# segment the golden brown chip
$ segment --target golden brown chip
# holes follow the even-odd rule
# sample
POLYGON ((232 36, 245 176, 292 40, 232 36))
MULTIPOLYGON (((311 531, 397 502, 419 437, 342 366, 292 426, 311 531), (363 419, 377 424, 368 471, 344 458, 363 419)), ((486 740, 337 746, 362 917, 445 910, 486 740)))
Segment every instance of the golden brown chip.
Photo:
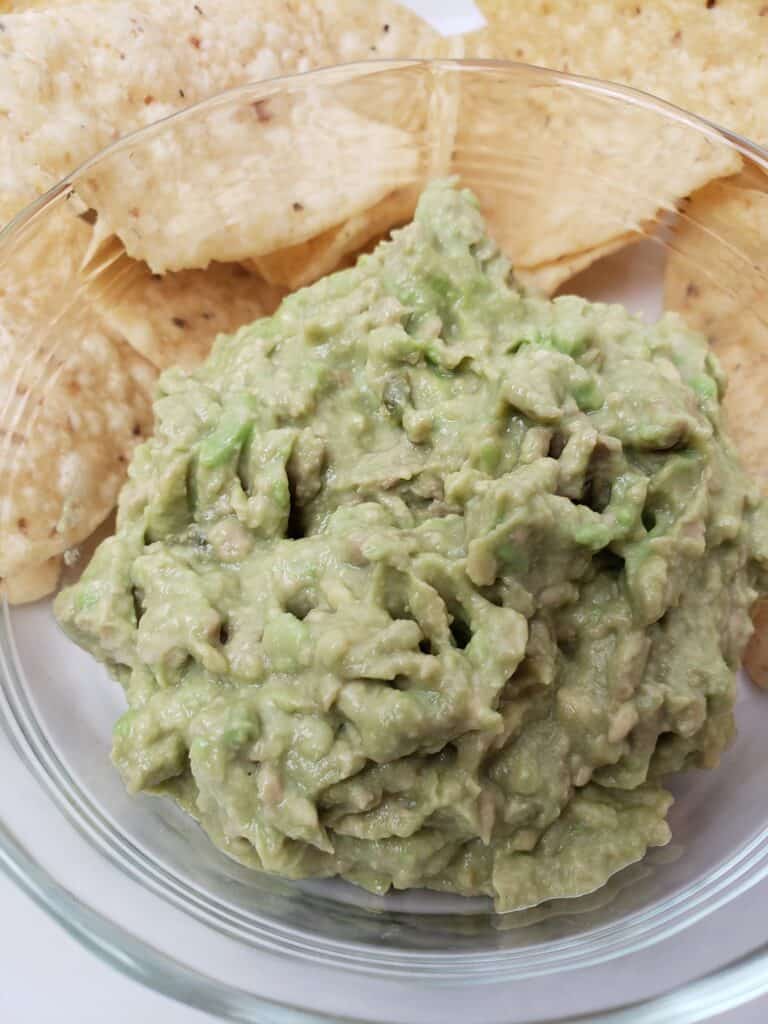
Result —
POLYGON ((768 105, 758 99, 768 94, 768 64, 765 60, 765 41, 768 36, 768 5, 757 0, 607 0, 597 3, 593 0, 477 0, 489 26, 466 37, 466 55, 510 59, 622 83, 643 89, 763 143, 768 141, 768 105))
MULTIPOLYGON (((76 3, 81 3, 85 0, 0 0, 0 14, 11 13, 21 13, 29 11, 37 11, 46 10, 58 7, 71 6, 76 3)), ((115 0, 87 0, 88 3, 111 3, 115 0)))
POLYGON ((413 13, 390 0, 294 0, 289 4, 271 0, 245 5, 239 0, 218 0, 193 4, 183 0, 122 0, 112 3, 81 3, 4 16, 0 44, 3 73, 0 82, 0 201, 17 209, 118 137, 233 86, 330 65, 378 57, 435 56, 445 47, 437 33, 413 13))
POLYGON ((512 75, 489 71, 473 75, 464 85, 461 98, 462 109, 453 166, 478 196, 493 234, 522 276, 544 265, 559 264, 559 271, 549 268, 547 284, 559 283, 573 262, 580 270, 633 233, 638 233, 660 216, 675 209, 682 198, 714 178, 738 171, 742 160, 714 131, 710 137, 679 120, 661 121, 656 113, 642 105, 619 107, 609 96, 567 91, 543 78, 533 90, 512 75))
MULTIPOLYGON (((754 101, 768 90, 768 67, 763 58, 763 42, 768 32, 768 5, 744 0, 726 3, 705 3, 701 0, 658 0, 642 2, 575 0, 531 0, 525 3, 510 3, 505 0, 478 0, 489 25, 465 38, 466 56, 504 58, 627 84, 657 95, 760 142, 768 141, 768 105, 754 101)), ((654 140, 650 118, 644 131, 641 117, 633 113, 625 125, 627 185, 617 173, 616 155, 621 155, 621 138, 595 139, 588 116, 588 133, 608 157, 606 164, 582 162, 574 149, 575 187, 585 196, 584 209, 592 215, 599 207, 589 195, 596 189, 603 189, 606 209, 592 228, 576 215, 568 226, 580 236, 581 249, 586 252, 597 238, 598 253, 606 235, 603 219, 614 221, 613 236, 620 234, 615 204, 616 190, 629 201, 625 213, 633 220, 630 190, 638 188, 667 207, 710 179, 730 173, 713 154, 696 159, 682 138, 676 143, 674 126, 669 127, 670 138, 654 140)), ((536 166, 539 162, 535 140, 533 152, 515 146, 513 129, 508 153, 517 166, 522 162, 531 179, 531 191, 539 191, 536 166)), ((567 159, 560 175, 554 174, 552 197, 563 187, 568 195, 567 159)), ((559 129, 543 135, 556 144, 559 129)), ((552 237, 542 232, 542 244, 552 244, 552 237)), ((530 256, 521 250, 524 265, 530 256)))
POLYGON ((372 207, 354 216, 339 226, 330 229, 301 244, 273 252, 253 260, 253 265, 267 281, 293 289, 309 284, 342 265, 349 258, 365 247, 372 239, 380 237, 411 220, 418 196, 416 188, 395 190, 372 207))
POLYGON ((628 232, 584 252, 572 254, 551 262, 529 267, 515 267, 515 276, 523 285, 549 295, 553 294, 560 286, 579 273, 599 260, 615 253, 640 239, 643 235, 633 232, 628 232))
POLYGON ((0 468, 0 577, 15 577, 57 556, 86 537, 112 509, 132 449, 149 430, 151 422, 150 396, 156 374, 155 368, 101 324, 88 299, 91 282, 78 271, 90 238, 90 226, 74 216, 64 202, 40 223, 32 222, 17 240, 11 253, 0 253, 0 468))
POLYGON ((14 605, 30 603, 38 600, 53 592, 57 587, 61 572, 63 559, 59 556, 55 556, 39 564, 23 570, 16 574, 4 579, 0 580, 0 596, 6 597, 9 603, 14 605))
POLYGON ((768 420, 766 416, 766 396, 768 392, 768 289, 766 285, 765 240, 768 236, 768 194, 748 186, 754 182, 744 175, 726 181, 713 183, 693 196, 675 223, 671 239, 665 286, 665 307, 681 312, 690 325, 706 333, 729 378, 724 403, 732 435, 750 472, 768 489, 768 420))
POLYGON ((155 371, 124 343, 98 329, 89 329, 76 318, 58 321, 59 337, 55 344, 41 333, 36 356, 25 366, 21 360, 4 361, 1 380, 12 388, 14 397, 4 410, 0 446, 3 474, 0 496, 0 574, 7 577, 66 550, 87 536, 109 512, 114 503, 132 447, 148 432, 152 420, 149 396, 155 371))
POLYGON ((421 173, 421 154, 410 134, 379 121, 371 121, 334 102, 323 88, 304 94, 278 96, 254 102, 245 95, 224 102, 201 124, 193 119, 183 119, 140 146, 127 146, 77 183, 78 193, 98 211, 99 221, 121 239, 129 255, 146 261, 153 272, 205 268, 211 260, 235 262, 299 244, 372 207, 399 186, 410 185, 421 173))
POLYGON ((286 291, 270 284, 238 264, 211 263, 206 270, 181 271, 160 276, 151 273, 146 264, 135 261, 123 253, 106 274, 93 301, 107 326, 159 369, 174 365, 189 367, 197 365, 206 358, 217 334, 234 332, 238 327, 274 312, 286 291))

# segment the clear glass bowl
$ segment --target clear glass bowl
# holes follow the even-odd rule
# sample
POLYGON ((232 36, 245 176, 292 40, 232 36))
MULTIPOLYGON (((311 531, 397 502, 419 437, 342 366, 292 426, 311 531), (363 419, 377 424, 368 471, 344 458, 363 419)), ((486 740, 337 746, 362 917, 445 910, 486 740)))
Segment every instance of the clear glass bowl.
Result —
MULTIPOLYGON (((0 614, 0 767, 0 863, 22 888, 97 955, 151 987, 228 1018, 263 1023, 346 1019, 482 1024, 567 1020, 583 1014, 592 1022, 700 1021, 768 989, 768 928, 762 908, 768 895, 767 699, 743 683, 737 711, 739 736, 719 770, 676 779, 672 844, 622 872, 594 895, 498 917, 486 902, 414 892, 379 899, 340 882, 291 883, 249 872, 215 850, 197 827, 166 801, 128 797, 109 759, 111 726, 123 707, 119 686, 57 630, 49 600, 0 614)), ((0 501, 13 487, 20 460, 8 438, 39 397, 45 403, 46 367, 75 357, 65 346, 108 270, 109 259, 78 263, 47 241, 58 219, 70 216, 71 189, 115 180, 131 189, 164 162, 180 193, 205 185, 214 216, 201 218, 201 233, 248 212, 248 204, 270 205, 270 186, 281 167, 244 165, 240 177, 217 167, 217 149, 198 145, 237 118, 258 115, 260 101, 278 96, 339 104, 399 129, 401 142, 388 156, 397 183, 420 185, 433 175, 451 173, 477 192, 484 207, 535 230, 545 242, 576 209, 583 222, 603 224, 605 239, 625 234, 627 207, 641 209, 640 243, 590 268, 567 286, 592 298, 617 299, 653 317, 662 309, 664 270, 671 253, 689 262, 721 299, 720 310, 734 328, 756 315, 754 297, 768 291, 765 268, 754 255, 768 248, 759 223, 722 224, 676 209, 664 180, 649 170, 654 138, 683 161, 691 152, 741 172, 731 186, 768 193, 768 158, 758 147, 667 105, 628 89, 514 64, 458 62, 373 62, 236 89, 119 141, 17 217, 0 238, 0 293, 35 292, 36 303, 14 343, 21 358, 44 367, 30 395, 3 395, 0 429, 0 501), (550 130, 531 134, 525 117, 549 104, 558 112, 550 130)), ((366 138, 347 137, 344 181, 323 160, 305 170, 309 185, 342 190, 371 171, 366 138)), ((297 152, 303 126, 296 118, 297 152)))

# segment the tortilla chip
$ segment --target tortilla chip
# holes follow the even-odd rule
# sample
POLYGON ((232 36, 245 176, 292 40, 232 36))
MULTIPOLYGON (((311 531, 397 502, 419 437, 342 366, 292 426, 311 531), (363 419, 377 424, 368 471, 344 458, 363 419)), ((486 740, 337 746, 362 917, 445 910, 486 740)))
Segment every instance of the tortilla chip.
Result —
POLYGON ((157 371, 123 341, 102 327, 89 302, 90 281, 78 272, 90 235, 90 225, 78 219, 63 202, 40 223, 31 222, 14 241, 12 254, 0 251, 0 468, 0 576, 6 578, 30 570, 83 540, 111 510, 133 448, 151 428, 151 393, 157 371))
POLYGON ((213 263, 205 270, 181 271, 160 276, 152 274, 146 264, 135 261, 123 253, 111 267, 93 301, 106 326, 128 342, 132 348, 161 370, 173 365, 189 368, 199 364, 207 357, 215 337, 220 333, 231 333, 239 327, 274 312, 286 291, 266 283, 259 277, 238 264, 213 263))
POLYGON ((629 232, 619 236, 582 253, 576 253, 548 263, 526 268, 515 268, 515 277, 525 286, 551 296, 562 285, 595 262, 612 254, 641 239, 644 235, 629 232))
POLYGON ((768 490, 768 424, 766 420, 766 396, 768 392, 768 290, 765 283, 765 240, 768 235, 768 194, 749 187, 750 178, 739 176, 731 180, 713 183, 693 196, 673 227, 665 284, 665 307, 681 312, 690 325, 706 333, 729 378, 724 402, 731 432, 748 470, 759 480, 764 490, 768 490))
POLYGON ((578 253, 581 269, 600 255, 619 238, 644 229, 658 217, 674 209, 682 198, 714 178, 738 171, 742 160, 714 131, 709 137, 681 120, 660 121, 656 113, 642 105, 617 107, 610 96, 594 95, 585 91, 568 92, 544 79, 534 88, 522 87, 516 78, 489 68, 467 77, 462 94, 462 115, 456 141, 453 167, 477 194, 492 232, 515 266, 522 271, 561 261, 565 270, 578 253))
POLYGON ((583 0, 531 0, 515 3, 505 0, 477 0, 489 27, 466 37, 466 56, 504 58, 627 84, 652 93, 763 143, 768 142, 768 105, 758 99, 768 94, 768 64, 765 60, 765 42, 768 32, 768 4, 757 1, 707 3, 703 0, 583 0))
POLYGON ((10 604, 16 605, 30 603, 38 600, 53 592, 56 588, 61 574, 63 558, 57 556, 0 581, 0 597, 4 596, 10 604))
MULTIPOLYGON (((356 256, 373 242, 386 237, 391 229, 407 222, 413 215, 421 183, 428 178, 449 175, 457 127, 461 83, 458 76, 435 76, 424 64, 374 72, 364 79, 356 78, 333 90, 333 99, 343 101, 345 116, 358 115, 368 137, 384 133, 400 139, 399 154, 387 158, 395 165, 401 164, 408 181, 418 180, 419 185, 409 183, 390 192, 374 204, 339 222, 343 204, 337 201, 328 212, 333 226, 306 240, 248 260, 267 280, 293 288, 301 287, 338 268, 353 263, 356 256)), ((344 176, 329 169, 331 192, 344 176)), ((460 40, 445 40, 447 50, 459 50, 463 44, 460 40)), ((369 176, 376 163, 367 156, 369 176)), ((280 117, 276 99, 269 104, 276 107, 275 117, 280 117)), ((349 204, 353 197, 346 193, 344 201, 349 204)), ((380 165, 374 174, 382 175, 380 165)))
POLYGON ((443 45, 440 36, 415 14, 389 0, 295 0, 289 5, 276 0, 261 0, 255 10, 237 0, 192 3, 182 0, 79 4, 4 16, 0 44, 3 71, 0 86, 0 200, 10 198, 16 210, 116 138, 230 87, 318 67, 378 57, 435 56, 443 45))
MULTIPOLYGON (((71 6, 77 3, 83 3, 84 0, 0 0, 0 14, 11 13, 20 13, 30 11, 36 11, 45 10, 58 7, 71 6)), ((86 0, 89 3, 112 3, 114 0, 86 0)))
POLYGON ((268 282, 286 287, 292 290, 307 285, 343 265, 371 241, 406 223, 412 218, 418 196, 417 189, 410 188, 395 191, 369 209, 354 216, 345 222, 301 244, 273 252, 252 261, 254 266, 268 282))
POLYGON ((375 205, 397 187, 411 184, 420 173, 420 153, 409 134, 379 122, 372 122, 332 102, 323 88, 308 94, 282 95, 254 102, 247 94, 229 98, 201 124, 185 118, 140 146, 125 146, 77 183, 78 192, 98 212, 99 220, 122 240, 128 254, 147 263, 153 272, 207 267, 209 261, 235 262, 299 244, 375 205))
MULTIPOLYGON (((150 392, 155 371, 122 341, 96 329, 79 334, 84 325, 73 316, 68 322, 58 321, 56 342, 41 329, 33 365, 22 366, 19 360, 5 361, 1 376, 6 385, 12 380, 16 397, 4 409, 0 455, 4 471, 0 493, 0 575, 6 577, 66 550, 86 537, 110 511, 125 475, 126 464, 133 447, 148 432, 151 422, 150 392)), ((2 328, 3 346, 8 342, 5 323, 2 328)))

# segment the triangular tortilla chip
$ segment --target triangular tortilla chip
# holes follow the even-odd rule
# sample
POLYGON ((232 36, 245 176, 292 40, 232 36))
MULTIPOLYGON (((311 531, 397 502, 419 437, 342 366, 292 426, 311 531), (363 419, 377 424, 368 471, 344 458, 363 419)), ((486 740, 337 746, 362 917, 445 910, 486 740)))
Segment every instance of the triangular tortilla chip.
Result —
POLYGON ((559 287, 588 267, 599 260, 615 253, 643 237, 640 233, 628 232, 584 252, 573 254, 554 261, 536 266, 515 268, 515 277, 525 286, 549 295, 553 294, 559 287))
POLYGON ((61 573, 63 560, 60 556, 56 556, 41 563, 7 578, 0 580, 0 596, 6 597, 9 603, 14 605, 30 603, 38 600, 46 596, 56 589, 61 573))
POLYGON ((98 211, 99 220, 120 238, 130 256, 145 260, 153 272, 207 267, 209 261, 234 262, 297 245, 374 206, 395 188, 413 183, 421 174, 421 154, 411 135, 381 122, 368 120, 335 103, 327 91, 320 87, 308 94, 286 94, 254 101, 249 94, 228 97, 201 122, 185 117, 139 144, 125 146, 77 182, 77 192, 98 211))
POLYGON ((492 232, 518 271, 563 261, 564 267, 578 255, 583 270, 591 250, 595 259, 619 238, 641 230, 659 216, 673 210, 683 198, 712 179, 738 171, 742 160, 714 130, 710 136, 680 120, 665 121, 643 105, 618 104, 609 96, 567 91, 543 77, 537 86, 490 68, 468 75, 462 93, 462 114, 455 148, 454 167, 477 193, 492 232))
POLYGON ((0 252, 0 571, 0 577, 12 577, 50 560, 87 537, 112 508, 133 448, 151 428, 151 397, 156 369, 101 324, 89 300, 90 281, 78 271, 92 228, 73 214, 64 201, 39 223, 32 220, 10 246, 0 252))
POLYGON ((370 241, 409 221, 413 214, 418 196, 416 188, 395 191, 369 209, 354 216, 342 224, 298 245, 267 254, 252 261, 254 266, 267 281, 293 290, 313 282, 344 264, 345 260, 364 248, 370 241))
POLYGON ((93 300, 101 314, 105 324, 160 370, 175 365, 190 367, 197 365, 206 358, 217 335, 232 332, 242 325, 271 314, 284 296, 285 290, 269 284, 239 264, 211 263, 207 269, 154 275, 145 264, 134 260, 124 254, 110 268, 93 300))
POLYGON ((672 231, 665 286, 666 308, 680 312, 690 325, 706 333, 729 379, 724 402, 731 433, 740 450, 745 465, 768 491, 768 430, 766 426, 766 397, 768 393, 768 290, 765 283, 765 240, 768 236, 768 194, 749 187, 749 180, 742 177, 712 184, 694 195, 684 208, 672 231))
POLYGON ((321 67, 377 58, 437 56, 446 46, 438 34, 415 14, 391 0, 295 0, 290 4, 269 0, 247 5, 238 0, 211 0, 193 4, 184 0, 122 0, 112 3, 78 3, 4 16, 0 44, 3 73, 0 80, 0 200, 8 199, 16 210, 118 137, 234 86, 321 67))
POLYGON ((765 42, 768 37, 768 4, 758 0, 607 0, 598 4, 591 0, 477 0, 488 22, 487 28, 466 36, 466 56, 514 60, 629 85, 656 95, 764 144, 768 139, 768 105, 760 99, 768 93, 768 63, 765 59, 765 42))

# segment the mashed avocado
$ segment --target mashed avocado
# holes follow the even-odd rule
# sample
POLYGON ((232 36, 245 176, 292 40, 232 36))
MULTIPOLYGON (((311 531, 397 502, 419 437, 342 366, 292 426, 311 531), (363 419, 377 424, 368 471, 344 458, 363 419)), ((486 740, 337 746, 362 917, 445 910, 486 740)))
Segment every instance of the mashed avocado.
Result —
POLYGON ((161 378, 154 437, 137 450, 120 503, 117 534, 103 543, 80 581, 57 598, 57 616, 72 638, 104 662, 125 687, 129 708, 114 728, 114 759, 129 788, 171 796, 190 812, 223 850, 246 864, 293 878, 340 875, 375 892, 419 886, 466 894, 489 894, 501 911, 588 891, 668 837, 666 773, 714 765, 732 736, 735 675, 768 546, 764 513, 721 428, 719 403, 724 383, 704 340, 671 314, 650 328, 618 306, 595 305, 570 295, 550 301, 522 294, 486 231, 473 195, 437 181, 423 193, 414 222, 357 264, 287 298, 276 314, 219 339, 207 363, 195 371, 168 370, 161 378))

